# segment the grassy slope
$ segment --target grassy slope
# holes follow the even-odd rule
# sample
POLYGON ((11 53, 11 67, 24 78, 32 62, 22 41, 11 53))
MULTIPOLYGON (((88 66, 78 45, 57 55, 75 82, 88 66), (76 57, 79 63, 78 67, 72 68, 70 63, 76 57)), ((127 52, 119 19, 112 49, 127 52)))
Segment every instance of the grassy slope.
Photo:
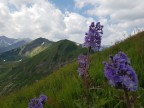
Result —
POLYGON ((5 52, 1 54, 0 55, 0 62, 3 62, 3 60, 10 61, 17 61, 24 58, 25 57, 21 57, 23 56, 18 53, 21 51, 21 48, 15 48, 17 49, 13 49, 9 51, 5 52))
POLYGON ((39 46, 33 49, 32 51, 28 52, 28 56, 31 57, 32 57, 38 54, 43 51, 48 47, 50 46, 48 45, 42 45, 40 46, 39 46))
MULTIPOLYGON (((1 63, 0 61, 0 79, 1 79, 5 78, 7 74, 12 68, 13 67, 17 65, 19 63, 17 62, 3 62, 1 63)), ((1 86, 1 80, 0 82, 0 88, 1 86)))
POLYGON ((48 75, 54 70, 57 68, 61 67, 63 65, 68 61, 70 61, 77 57, 77 55, 81 53, 82 52, 86 52, 86 50, 84 49, 72 42, 67 40, 64 40, 57 42, 52 45, 42 52, 35 56, 31 58, 27 59, 23 61, 17 66, 13 68, 12 69, 7 75, 8 76, 0 80, 0 81, 3 80, 3 81, 0 88, 0 94, 7 94, 13 91, 13 90, 20 89, 20 88, 31 84, 34 82, 39 80, 47 75, 48 75))
MULTIPOLYGON (((144 49, 143 51, 144 43, 144 31, 136 36, 134 36, 110 48, 92 55, 91 58, 91 62, 90 75, 92 79, 93 85, 93 89, 91 89, 91 101, 89 105, 90 108, 94 107, 95 108, 100 108, 104 107, 109 108, 122 108, 126 107, 123 101, 118 99, 120 95, 122 99, 123 93, 121 90, 117 90, 113 88, 108 85, 105 78, 104 77, 103 66, 102 62, 108 60, 108 56, 111 54, 115 54, 119 52, 119 51, 123 51, 127 54, 131 61, 131 63, 133 67, 138 75, 139 83, 139 87, 137 92, 135 93, 131 93, 131 95, 138 95, 137 105, 136 108, 141 108, 139 107, 144 106, 144 99, 143 101, 144 93, 144 72, 143 74, 144 68, 144 49)), ((1 108, 26 108, 29 100, 30 99, 34 97, 38 97, 42 92, 48 96, 48 101, 45 105, 45 108, 50 108, 48 107, 57 108, 84 108, 89 107, 85 105, 84 97, 83 99, 82 96, 82 92, 81 81, 77 74, 76 69, 77 71, 77 64, 78 63, 74 62, 63 67, 56 71, 52 74, 46 78, 33 84, 32 86, 21 89, 23 90, 17 91, 6 97, 1 97, 0 100, 0 104, 1 108)))
POLYGON ((23 45, 21 52, 20 50, 20 55, 26 56, 30 57, 28 56, 32 57, 36 55, 44 50, 48 47, 53 44, 53 42, 48 40, 49 39, 42 38, 38 38, 36 39, 24 46, 23 45))

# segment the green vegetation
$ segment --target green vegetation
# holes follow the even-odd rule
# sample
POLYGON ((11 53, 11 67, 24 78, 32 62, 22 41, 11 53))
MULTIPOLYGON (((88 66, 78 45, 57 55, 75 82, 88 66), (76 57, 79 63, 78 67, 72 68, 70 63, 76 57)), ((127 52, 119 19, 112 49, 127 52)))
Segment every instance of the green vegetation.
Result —
MULTIPOLYGON (((91 94, 89 100, 90 100, 88 104, 87 105, 84 97, 81 79, 78 77, 77 70, 77 62, 75 62, 68 64, 54 72, 50 75, 42 80, 36 82, 32 85, 28 87, 25 87, 18 91, 16 91, 12 93, 8 96, 2 96, 0 99, 0 104, 1 108, 26 108, 30 99, 34 97, 38 97, 42 92, 48 96, 48 101, 44 106, 44 108, 125 108, 126 106, 125 102, 123 100, 123 91, 119 90, 119 91, 109 86, 109 85, 104 77, 104 67, 102 63, 104 61, 108 61, 109 55, 112 54, 114 55, 120 51, 122 51, 126 53, 130 59, 132 65, 136 72, 138 76, 139 82, 139 87, 137 92, 131 93, 129 94, 132 96, 137 96, 137 100, 136 103, 135 108, 142 108, 144 105, 144 99, 143 101, 144 93, 144 72, 143 74, 144 68, 144 49, 143 51, 144 43, 144 32, 140 33, 135 36, 129 38, 124 41, 117 44, 108 49, 105 50, 94 54, 90 57, 91 61, 90 70, 90 76, 92 80, 92 82, 90 92, 91 94)), ((36 58, 30 60, 22 63, 26 65, 21 65, 20 69, 24 72, 23 68, 21 67, 27 66, 31 67, 29 71, 25 69, 25 73, 31 73, 30 79, 31 78, 32 80, 38 72, 43 75, 44 70, 49 69, 49 68, 45 66, 49 64, 47 64, 33 70, 32 66, 33 62, 35 64, 38 60, 38 59, 43 61, 49 59, 50 62, 53 58, 57 63, 60 59, 56 59, 54 51, 56 51, 59 49, 56 49, 56 45, 49 51, 53 51, 48 53, 54 56, 50 59, 49 56, 44 56, 47 50, 45 52, 41 53, 41 56, 36 56, 36 58), (40 71, 39 68, 43 68, 43 71, 40 71), (25 64, 28 63, 28 65, 25 64)), ((59 51, 57 52, 57 56, 62 56, 60 57, 67 56, 68 58, 68 51, 69 50, 72 51, 72 49, 65 50, 67 55, 62 55, 59 51)), ((66 45, 61 45, 59 46, 60 50, 66 49, 66 45)), ((29 76, 25 77, 23 78, 29 79, 29 76)), ((40 64, 42 63, 41 61, 40 64)))
MULTIPOLYGON (((0 79, 5 78, 5 74, 6 76, 7 74, 12 68, 13 67, 14 67, 19 63, 17 62, 3 62, 1 63, 0 61, 0 79)), ((0 83, 1 85, 1 81, 0 83)))
POLYGON ((51 45, 52 45, 53 42, 48 40, 44 38, 38 38, 28 44, 22 47, 21 51, 19 52, 21 56, 22 55, 25 56, 32 57, 36 55, 44 50, 51 45))
POLYGON ((6 84, 5 78, 9 77, 7 76, 13 67, 14 67, 20 63, 18 62, 10 62, 4 61, 6 62, 0 62, 0 91, 1 89, 0 95, 3 94, 3 93, 7 87, 6 85, 5 87, 3 86, 2 85, 6 84))
POLYGON ((0 55, 0 62, 9 61, 17 61, 21 59, 24 59, 24 57, 18 53, 21 51, 21 48, 17 48, 3 53, 1 54, 0 55))
POLYGON ((86 52, 86 49, 84 49, 79 46, 78 46, 73 42, 67 40, 64 40, 54 43, 49 47, 40 53, 31 58, 25 60, 21 62, 15 67, 12 68, 6 76, 1 79, 0 78, 0 82, 2 80, 0 91, 1 94, 5 95, 13 91, 14 90, 19 89, 22 87, 27 86, 33 83, 34 82, 39 80, 47 75, 48 75, 55 70, 68 63, 75 59, 80 53, 86 52))

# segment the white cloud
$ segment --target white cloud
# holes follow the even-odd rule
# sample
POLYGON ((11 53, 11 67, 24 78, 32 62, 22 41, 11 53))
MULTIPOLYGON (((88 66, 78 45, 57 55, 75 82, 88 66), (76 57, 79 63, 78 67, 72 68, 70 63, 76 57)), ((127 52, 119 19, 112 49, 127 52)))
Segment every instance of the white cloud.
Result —
POLYGON ((84 12, 85 13, 89 15, 97 16, 98 18, 98 20, 103 20, 107 19, 106 23, 104 23, 104 29, 103 44, 108 44, 112 42, 113 43, 119 39, 123 39, 123 33, 127 34, 131 34, 128 32, 133 32, 133 29, 137 27, 141 29, 142 28, 144 27, 144 6, 144 1, 142 0, 133 1, 129 0, 75 0, 75 6, 79 9, 84 9, 82 8, 88 5, 89 5, 93 6, 91 7, 84 12))
POLYGON ((93 21, 94 21, 93 18, 87 18, 77 13, 72 12, 68 12, 62 13, 56 6, 52 4, 48 1, 44 0, 6 0, 1 2, 0 3, 0 35, 5 35, 10 37, 19 38, 32 38, 34 39, 40 37, 44 37, 49 39, 55 41, 62 39, 70 39, 70 40, 82 43, 84 39, 84 35, 85 33, 88 29, 89 24, 93 21), (13 6, 14 6, 15 10, 11 12, 10 9, 9 4, 13 6))
MULTIPOLYGON (((4 25, 3 30, 0 30, 0 34, 2 35, 2 34, 10 36, 14 36, 18 38, 19 37, 30 37, 35 38, 44 34, 45 34, 45 36, 49 34, 53 31, 53 32, 56 31, 63 29, 65 25, 64 25, 62 21, 63 19, 63 15, 60 10, 59 10, 53 6, 53 5, 48 2, 44 1, 46 0, 41 0, 41 2, 35 2, 30 8, 26 6, 27 5, 22 3, 23 4, 20 6, 19 5, 19 10, 14 12, 10 12, 7 5, 1 3, 0 8, 1 6, 0 13, 0 17, 3 21, 0 23, 4 25)), ((14 5, 17 4, 17 5, 22 4, 18 2, 14 2, 13 6, 14 5)), ((11 3, 13 3, 12 1, 11 3)))
MULTIPOLYGON (((88 29, 90 23, 93 21, 98 20, 91 17, 86 17, 78 13, 74 12, 67 11, 64 13, 53 4, 52 4, 47 0, 1 0, 0 3, 0 35, 5 35, 10 37, 19 38, 32 38, 34 39, 39 37, 43 37, 56 41, 62 39, 69 39, 77 42, 82 43, 84 39, 85 33, 88 29)), ((105 45, 113 43, 118 40, 126 38, 122 35, 125 34, 129 34, 130 30, 132 32, 134 28, 138 27, 139 28, 144 28, 143 26, 144 20, 144 2, 143 0, 139 0, 131 2, 131 0, 78 0, 74 0, 75 2, 75 7, 78 9, 82 9, 83 11, 83 7, 91 5, 89 10, 88 8, 84 13, 88 15, 95 16, 97 16, 99 21, 104 25, 104 33, 103 37, 102 44, 106 44, 105 45)))
POLYGON ((94 22, 94 19, 90 18, 85 18, 85 17, 80 15, 76 13, 72 13, 66 12, 66 15, 64 21, 66 25, 65 33, 70 36, 69 39, 75 41, 82 43, 84 39, 85 33, 88 29, 89 25, 93 20, 94 22))

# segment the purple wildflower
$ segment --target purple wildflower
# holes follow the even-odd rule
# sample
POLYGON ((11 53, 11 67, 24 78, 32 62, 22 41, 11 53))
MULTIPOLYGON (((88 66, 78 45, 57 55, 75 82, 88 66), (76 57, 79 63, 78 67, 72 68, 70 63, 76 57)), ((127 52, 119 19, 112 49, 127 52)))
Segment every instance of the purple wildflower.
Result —
POLYGON ((87 56, 85 55, 79 55, 78 57, 78 61, 81 68, 86 68, 86 66, 88 63, 87 56))
POLYGON ((127 89, 129 91, 135 91, 137 90, 138 82, 137 76, 135 72, 131 66, 130 67, 130 62, 128 58, 125 53, 121 52, 119 52, 119 53, 114 56, 114 58, 111 54, 110 57, 110 63, 104 63, 104 72, 105 76, 109 81, 109 82, 112 86, 117 88, 120 89, 127 89))
POLYGON ((28 108, 43 108, 43 104, 38 100, 40 99, 33 98, 33 100, 32 98, 28 104, 28 108))
POLYGON ((78 71, 79 76, 82 77, 84 75, 85 69, 81 68, 78 68, 77 73, 78 71))
POLYGON ((79 67, 77 71, 79 73, 79 77, 80 75, 81 77, 86 74, 86 68, 88 64, 88 61, 87 56, 83 55, 79 55, 78 58, 79 67))
POLYGON ((28 104, 28 108, 43 108, 43 103, 45 103, 47 99, 47 96, 45 95, 40 95, 39 99, 35 98, 31 99, 29 103, 28 104))
POLYGON ((39 100, 40 102, 45 103, 47 99, 47 96, 45 95, 40 95, 39 100))
POLYGON ((84 34, 87 35, 85 37, 85 41, 83 45, 81 46, 88 48, 90 48, 94 51, 98 51, 100 49, 101 45, 101 34, 103 34, 103 30, 101 29, 103 29, 103 25, 102 24, 101 26, 99 21, 95 26, 95 24, 93 21, 89 27, 89 29, 88 33, 84 34))

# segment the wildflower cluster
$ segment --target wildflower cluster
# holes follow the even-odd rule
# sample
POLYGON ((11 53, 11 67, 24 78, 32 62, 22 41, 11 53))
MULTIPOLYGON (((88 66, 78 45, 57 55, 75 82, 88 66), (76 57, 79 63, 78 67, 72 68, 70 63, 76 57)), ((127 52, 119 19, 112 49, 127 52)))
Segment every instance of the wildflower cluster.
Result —
POLYGON ((100 49, 101 45, 101 34, 103 34, 103 30, 101 29, 103 29, 103 25, 100 25, 100 22, 96 23, 96 25, 93 21, 89 27, 89 30, 86 34, 85 38, 85 42, 83 43, 82 47, 85 47, 89 49, 89 53, 88 51, 87 55, 79 55, 78 58, 79 67, 77 71, 78 71, 80 77, 85 78, 86 78, 90 75, 88 75, 89 61, 89 56, 90 50, 97 51, 100 49))
POLYGON ((38 99, 36 98, 31 99, 29 103, 28 104, 28 108, 43 108, 43 104, 46 102, 47 98, 47 96, 45 95, 40 95, 40 97, 38 99))
POLYGON ((90 102, 90 89, 91 81, 89 73, 89 68, 90 62, 89 58, 91 50, 95 51, 99 51, 99 50, 101 46, 101 34, 103 34, 103 30, 102 32, 103 26, 99 24, 101 23, 99 21, 95 26, 95 24, 93 21, 89 27, 89 31, 84 35, 86 35, 85 37, 85 41, 82 46, 83 47, 89 48, 88 49, 87 55, 79 55, 78 58, 78 62, 79 66, 77 71, 78 71, 79 76, 82 78, 84 90, 84 94, 86 98, 87 103, 86 101, 86 103, 89 104, 90 102))
POLYGON ((114 56, 115 57, 111 56, 109 57, 110 61, 110 63, 104 63, 104 72, 105 76, 109 81, 109 82, 112 86, 117 88, 120 89, 126 89, 128 91, 135 91, 137 90, 138 82, 137 76, 135 72, 131 66, 130 67, 130 62, 126 54, 122 52, 119 52, 119 53, 114 56))
MULTIPOLYGON (((128 95, 128 92, 131 91, 136 91, 138 86, 138 81, 137 76, 135 72, 131 66, 130 65, 130 61, 126 54, 122 52, 120 52, 114 56, 110 55, 109 60, 110 58, 110 62, 108 63, 105 62, 104 65, 104 72, 105 76, 108 80, 110 84, 114 87, 119 89, 123 89, 125 94, 127 106, 129 108, 131 108, 132 104, 130 99, 128 95)), ((87 101, 88 104, 89 102, 89 87, 90 81, 88 75, 89 77, 89 70, 90 64, 89 55, 91 50, 95 51, 99 51, 99 50, 101 46, 101 34, 103 34, 103 25, 100 24, 100 22, 96 23, 96 25, 93 21, 89 27, 89 31, 85 34, 85 41, 82 46, 87 48, 89 49, 87 55, 79 55, 78 58, 78 65, 79 63, 78 71, 79 75, 82 79, 84 83, 84 87, 87 101)))
POLYGON ((93 21, 89 27, 89 31, 85 34, 86 36, 85 37, 85 41, 83 45, 83 47, 89 48, 93 50, 94 51, 98 51, 100 49, 101 45, 101 34, 103 34, 103 30, 101 29, 103 29, 103 25, 100 24, 100 22, 96 23, 96 26, 94 22, 93 21))

